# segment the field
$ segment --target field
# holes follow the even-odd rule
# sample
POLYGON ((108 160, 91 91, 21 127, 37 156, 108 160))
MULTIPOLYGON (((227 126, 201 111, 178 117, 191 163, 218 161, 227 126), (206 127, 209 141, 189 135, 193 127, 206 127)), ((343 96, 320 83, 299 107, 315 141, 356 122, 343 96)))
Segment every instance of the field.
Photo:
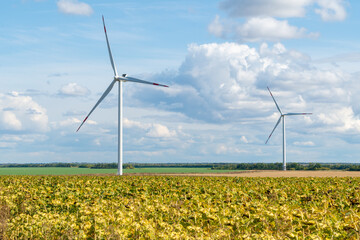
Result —
POLYGON ((360 239, 360 178, 275 178, 217 177, 158 176, 111 176, 0 176, 0 239, 211 239, 360 239))
MULTIPOLYGON (((125 175, 151 175, 194 176, 216 176, 239 177, 360 177, 360 171, 338 171, 334 170, 330 171, 287 171, 265 170, 250 170, 246 171, 232 170, 212 170, 209 168, 198 168, 170 167, 160 167, 158 168, 145 168, 125 169, 123 170, 125 175)), ((15 167, 13 168, 0 168, 0 175, 114 175, 117 173, 117 169, 97 169, 83 168, 61 167, 15 167)))
MULTIPOLYGON (((118 169, 98 169, 82 168, 60 167, 15 167, 13 168, 0 168, 0 175, 68 175, 91 174, 116 174, 118 169)), ((177 174, 184 173, 223 173, 232 172, 229 170, 212 170, 209 168, 182 168, 170 167, 168 168, 164 167, 159 168, 145 168, 125 169, 122 171, 126 174, 147 173, 173 173, 177 174)))
POLYGON ((101 174, 116 173, 117 169, 98 169, 80 168, 58 167, 15 167, 13 168, 0 168, 0 175, 63 175, 84 174, 101 174))
POLYGON ((199 173, 188 173, 178 174, 174 173, 150 174, 148 175, 158 175, 181 176, 201 176, 206 177, 204 176, 215 177, 213 176, 221 177, 219 176, 226 177, 360 177, 360 171, 344 171, 338 170, 316 171, 290 171, 268 170, 249 170, 247 171, 218 172, 216 173, 209 172, 199 173))

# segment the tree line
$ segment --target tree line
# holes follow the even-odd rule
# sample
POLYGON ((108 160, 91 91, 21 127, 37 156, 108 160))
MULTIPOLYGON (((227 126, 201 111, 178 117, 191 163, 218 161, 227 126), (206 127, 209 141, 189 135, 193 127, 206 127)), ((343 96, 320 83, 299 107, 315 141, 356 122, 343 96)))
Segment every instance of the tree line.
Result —
MULTIPOLYGON (((360 164, 352 164, 348 163, 344 164, 340 163, 287 163, 287 170, 341 170, 356 171, 360 171, 360 164)), ((220 166, 213 167, 212 169, 225 170, 283 170, 283 163, 240 163, 238 164, 227 164, 220 166)))
MULTIPOLYGON (((60 163, 24 163, 20 164, 14 163, 0 164, 1 168, 26 167, 67 167, 82 168, 105 169, 117 169, 118 166, 117 163, 64 163, 58 162, 60 163)), ((223 164, 197 163, 193 164, 193 163, 150 163, 126 163, 122 165, 126 169, 133 168, 150 168, 173 167, 180 168, 178 167, 191 168, 210 168, 215 167, 223 164)))
MULTIPOLYGON (((171 168, 210 168, 216 170, 282 170, 282 163, 126 163, 122 166, 125 169, 142 168, 164 168, 162 167, 171 168)), ((81 168, 104 169, 117 169, 117 163, 25 163, 23 164, 0 164, 0 168, 13 167, 68 167, 81 168)), ((342 163, 287 163, 287 170, 337 170, 360 171, 360 164, 342 163)))

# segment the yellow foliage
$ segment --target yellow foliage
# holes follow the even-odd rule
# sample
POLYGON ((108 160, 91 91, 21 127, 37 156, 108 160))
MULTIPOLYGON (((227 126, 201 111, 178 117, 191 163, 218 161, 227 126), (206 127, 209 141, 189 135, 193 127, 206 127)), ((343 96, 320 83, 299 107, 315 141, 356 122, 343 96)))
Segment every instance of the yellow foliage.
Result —
POLYGON ((0 239, 360 239, 360 178, 236 178, 214 177, 112 176, 103 177, 97 176, 1 176, 0 184, 0 239))

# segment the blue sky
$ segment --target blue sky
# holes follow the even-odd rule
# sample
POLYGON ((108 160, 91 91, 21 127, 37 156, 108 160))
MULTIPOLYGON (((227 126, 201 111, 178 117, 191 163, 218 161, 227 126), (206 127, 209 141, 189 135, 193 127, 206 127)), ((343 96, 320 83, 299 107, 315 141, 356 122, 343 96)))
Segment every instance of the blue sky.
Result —
POLYGON ((117 150, 117 92, 115 88, 77 134, 75 130, 113 79, 100 15, 105 15, 110 44, 118 71, 136 77, 169 85, 168 89, 130 83, 124 83, 124 162, 282 162, 281 128, 277 129, 267 145, 264 144, 279 116, 266 87, 270 87, 283 112, 313 112, 312 116, 296 116, 287 118, 288 162, 358 162, 360 155, 360 93, 359 77, 360 48, 358 27, 360 5, 359 1, 327 0, 267 0, 169 1, 14 0, 0 2, 0 82, 0 161, 4 163, 43 162, 115 162, 117 150))

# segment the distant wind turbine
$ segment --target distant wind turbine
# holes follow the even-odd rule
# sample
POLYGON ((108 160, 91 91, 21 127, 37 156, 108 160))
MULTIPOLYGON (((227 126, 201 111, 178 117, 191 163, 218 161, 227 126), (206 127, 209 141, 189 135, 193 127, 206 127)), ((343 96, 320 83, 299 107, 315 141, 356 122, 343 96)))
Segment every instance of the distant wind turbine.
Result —
POLYGON ((104 29, 110 60, 113 70, 114 74, 114 78, 113 80, 98 101, 83 121, 77 130, 78 131, 88 118, 95 109, 109 93, 112 89, 116 82, 119 82, 118 106, 118 170, 117 174, 122 176, 123 172, 122 170, 123 160, 123 123, 122 119, 123 115, 122 110, 122 82, 133 82, 153 85, 165 87, 169 87, 168 86, 156 83, 150 82, 127 76, 127 74, 122 74, 122 76, 118 75, 112 55, 109 42, 105 25, 104 17, 102 16, 103 23, 104 29))
POLYGON ((277 108, 281 115, 280 116, 274 128, 268 138, 265 144, 268 142, 276 128, 279 124, 282 119, 283 127, 283 170, 286 171, 286 140, 285 121, 285 116, 300 115, 310 115, 313 113, 287 113, 283 114, 278 105, 269 88, 268 86, 267 88, 277 108))

